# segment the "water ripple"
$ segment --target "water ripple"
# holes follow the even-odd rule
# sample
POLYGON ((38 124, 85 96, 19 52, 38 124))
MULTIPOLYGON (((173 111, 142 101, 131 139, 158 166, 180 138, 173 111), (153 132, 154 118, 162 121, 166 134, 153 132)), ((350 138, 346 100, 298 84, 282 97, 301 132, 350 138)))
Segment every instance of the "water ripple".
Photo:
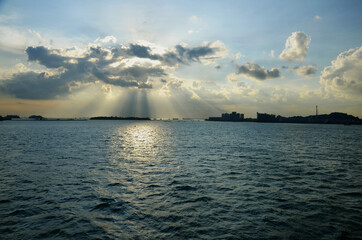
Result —
POLYGON ((189 121, 167 122, 104 121, 72 122, 8 122, 1 123, 0 166, 0 238, 5 239, 359 239, 362 234, 362 128, 358 126, 283 124, 229 123, 189 121))

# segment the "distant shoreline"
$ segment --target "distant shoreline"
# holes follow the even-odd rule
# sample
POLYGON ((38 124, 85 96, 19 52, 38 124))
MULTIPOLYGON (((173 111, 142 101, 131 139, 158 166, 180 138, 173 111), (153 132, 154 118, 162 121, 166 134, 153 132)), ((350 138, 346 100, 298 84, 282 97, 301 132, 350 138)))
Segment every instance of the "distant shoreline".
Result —
POLYGON ((311 124, 333 124, 356 125, 362 125, 362 120, 357 117, 344 113, 334 112, 329 114, 313 115, 304 117, 302 116, 285 117, 278 115, 277 117, 273 114, 261 113, 257 113, 257 119, 249 118, 244 118, 244 114, 234 112, 230 114, 225 113, 220 117, 210 117, 204 121, 234 122, 251 122, 284 123, 288 123, 311 124))
MULTIPOLYGON (((333 124, 356 125, 362 125, 362 120, 357 117, 343 113, 334 112, 329 114, 315 115, 308 116, 304 117, 302 116, 284 117, 280 115, 276 116, 272 114, 261 113, 257 113, 258 118, 244 118, 244 114, 239 114, 235 112, 231 114, 224 113, 221 117, 210 117, 207 119, 203 119, 204 121, 227 122, 235 122, 278 123, 286 123, 309 124, 333 124)), ((16 115, 8 115, 5 117, 0 117, 0 121, 29 121, 27 122, 36 121, 77 121, 100 120, 118 120, 141 121, 180 121, 195 120, 188 118, 158 119, 146 117, 129 117, 107 116, 100 116, 88 118, 46 118, 39 115, 33 115, 28 118, 21 118, 16 115)), ((197 120, 202 120, 200 119, 194 119, 197 120)))
POLYGON ((90 120, 151 120, 150 118, 146 118, 132 117, 124 117, 126 118, 120 117, 111 117, 101 116, 99 117, 91 117, 90 120))

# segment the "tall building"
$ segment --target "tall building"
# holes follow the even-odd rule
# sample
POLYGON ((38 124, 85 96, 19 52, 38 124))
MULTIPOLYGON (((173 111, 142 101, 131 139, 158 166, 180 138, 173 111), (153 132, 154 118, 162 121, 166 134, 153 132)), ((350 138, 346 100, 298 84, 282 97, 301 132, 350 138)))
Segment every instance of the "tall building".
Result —
POLYGON ((276 122, 276 120, 277 120, 275 115, 274 114, 260 113, 257 112, 257 121, 260 122, 276 122))
POLYGON ((210 117, 206 120, 213 121, 243 121, 244 119, 244 114, 235 112, 231 112, 233 113, 224 113, 220 116, 222 117, 210 117))

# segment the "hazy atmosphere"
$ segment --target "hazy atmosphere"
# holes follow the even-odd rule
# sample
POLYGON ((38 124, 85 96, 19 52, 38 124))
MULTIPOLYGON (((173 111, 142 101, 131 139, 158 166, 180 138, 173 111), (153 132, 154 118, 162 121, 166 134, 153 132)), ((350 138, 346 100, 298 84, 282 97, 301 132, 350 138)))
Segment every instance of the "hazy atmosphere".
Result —
POLYGON ((242 112, 247 117, 255 117, 257 112, 267 112, 286 116, 314 114, 316 104, 320 113, 343 112, 362 117, 362 26, 362 1, 169 1, 0 1, 0 115, 15 114, 26 117, 32 114, 38 114, 50 117, 84 117, 106 115, 164 118, 175 117, 202 118, 232 111, 242 112))

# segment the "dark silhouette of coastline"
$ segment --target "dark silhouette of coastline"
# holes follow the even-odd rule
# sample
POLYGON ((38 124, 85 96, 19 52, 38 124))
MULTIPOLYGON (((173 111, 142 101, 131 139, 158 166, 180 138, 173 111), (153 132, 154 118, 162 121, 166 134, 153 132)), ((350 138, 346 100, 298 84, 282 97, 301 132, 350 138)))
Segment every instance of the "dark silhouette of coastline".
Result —
MULTIPOLYGON (((273 114, 261 113, 257 113, 257 119, 249 118, 246 119, 242 118, 237 119, 229 117, 231 115, 236 115, 239 113, 234 112, 230 114, 225 113, 220 117, 210 117, 205 121, 211 121, 246 122, 259 122, 282 123, 294 123, 317 124, 334 124, 357 125, 362 125, 362 120, 357 117, 344 113, 334 112, 329 114, 313 115, 303 117, 303 116, 284 117, 279 115, 277 116, 273 114)), ((239 114, 239 116, 244 116, 243 114, 239 114)))
POLYGON ((222 117, 209 117, 209 119, 204 119, 207 121, 227 121, 238 122, 245 121, 244 116, 244 114, 242 114, 235 112, 231 112, 233 113, 224 113, 220 116, 222 117))
POLYGON ((40 115, 32 115, 27 118, 21 118, 17 115, 8 115, 4 117, 0 116, 0 121, 8 120, 19 121, 85 121, 89 119, 75 118, 46 118, 40 115))
MULTIPOLYGON (((32 115, 27 118, 21 118, 17 115, 8 115, 4 117, 0 116, 0 121, 7 120, 26 121, 74 121, 85 121, 89 119, 64 118, 46 118, 42 116, 38 115, 32 115)), ((146 117, 147 118, 135 117, 126 117, 108 116, 100 116, 96 117, 92 117, 88 120, 151 120, 150 118, 146 117)))
POLYGON ((17 115, 8 115, 4 117, 0 116, 0 121, 7 120, 17 119, 21 118, 17 115))
MULTIPOLYGON (((316 124, 333 124, 356 125, 362 125, 362 120, 357 117, 345 113, 335 112, 328 114, 315 115, 305 116, 306 117, 300 116, 286 117, 279 115, 264 113, 257 113, 257 118, 244 118, 244 114, 235 112, 230 113, 224 113, 219 117, 209 117, 206 121, 238 122, 258 122, 281 123, 293 123, 316 124)), ((0 121, 6 120, 25 121, 30 121, 28 120, 37 121, 85 121, 89 119, 82 118, 84 119, 68 118, 46 118, 39 115, 32 115, 27 118, 21 118, 17 115, 8 115, 4 117, 0 116, 0 121)), ((88 120, 152 120, 147 117, 128 117, 106 116, 99 116, 95 117, 92 117, 88 120)))
POLYGON ((103 116, 99 116, 97 117, 93 117, 89 119, 92 120, 151 120, 150 118, 146 118, 132 117, 119 117, 113 116, 109 117, 103 116))

